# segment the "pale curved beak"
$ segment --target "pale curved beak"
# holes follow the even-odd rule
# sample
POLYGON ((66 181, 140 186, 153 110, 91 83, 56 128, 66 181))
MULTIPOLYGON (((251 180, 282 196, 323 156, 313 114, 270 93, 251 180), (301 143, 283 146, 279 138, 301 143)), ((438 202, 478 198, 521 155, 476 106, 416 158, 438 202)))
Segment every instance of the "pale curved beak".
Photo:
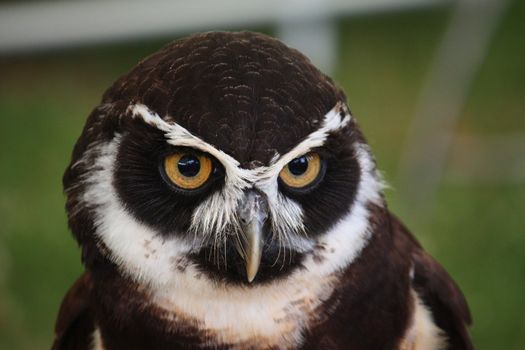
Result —
POLYGON ((241 222, 242 230, 239 252, 245 261, 247 278, 250 283, 254 280, 259 269, 264 245, 264 224, 268 216, 268 205, 266 197, 262 194, 254 190, 250 190, 245 193, 245 196, 240 204, 238 214, 241 222))

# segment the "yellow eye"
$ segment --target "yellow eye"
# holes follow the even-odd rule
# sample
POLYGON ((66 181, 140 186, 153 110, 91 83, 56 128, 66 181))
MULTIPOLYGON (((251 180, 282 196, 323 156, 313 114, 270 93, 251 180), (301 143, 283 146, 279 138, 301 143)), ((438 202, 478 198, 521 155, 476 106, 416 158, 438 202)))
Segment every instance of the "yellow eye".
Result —
POLYGON ((302 189, 313 183, 318 179, 322 169, 322 162, 318 153, 310 153, 294 159, 287 164, 280 172, 279 176, 283 183, 289 187, 295 189, 302 189))
POLYGON ((206 183, 213 171, 213 164, 211 159, 205 155, 201 155, 184 152, 178 152, 167 156, 164 160, 164 169, 167 176, 171 182, 182 189, 191 190, 199 188, 206 183))

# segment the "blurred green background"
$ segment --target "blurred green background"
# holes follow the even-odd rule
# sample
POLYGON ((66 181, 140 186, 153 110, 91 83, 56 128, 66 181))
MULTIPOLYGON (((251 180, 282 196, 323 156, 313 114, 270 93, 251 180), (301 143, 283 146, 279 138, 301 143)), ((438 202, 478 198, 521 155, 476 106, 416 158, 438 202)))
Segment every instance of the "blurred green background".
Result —
MULTIPOLYGON (((430 213, 423 213, 408 204, 397 189, 400 180, 397 176, 403 143, 425 76, 450 17, 450 10, 440 9, 360 17, 339 21, 339 56, 334 78, 346 90, 353 113, 358 119, 375 153, 378 163, 391 187, 387 192, 390 208, 402 218, 430 252, 444 265, 464 291, 473 313, 472 335, 478 349, 525 349, 525 182, 480 183, 475 181, 454 182, 445 177, 439 187, 430 213)), ((72 148, 91 109, 96 106, 104 90, 120 75, 126 72, 143 57, 155 51, 173 38, 162 38, 156 41, 146 41, 0 58, 0 349, 48 349, 52 339, 54 321, 62 297, 82 270, 79 250, 67 229, 61 182, 62 173, 68 163, 72 148)), ((515 0, 506 12, 491 43, 489 53, 476 77, 458 126, 458 131, 489 135, 525 132, 525 7, 522 1, 515 0)), ((250 28, 271 33, 271 28, 250 28)), ((494 159, 494 167, 498 167, 499 159, 494 159)))

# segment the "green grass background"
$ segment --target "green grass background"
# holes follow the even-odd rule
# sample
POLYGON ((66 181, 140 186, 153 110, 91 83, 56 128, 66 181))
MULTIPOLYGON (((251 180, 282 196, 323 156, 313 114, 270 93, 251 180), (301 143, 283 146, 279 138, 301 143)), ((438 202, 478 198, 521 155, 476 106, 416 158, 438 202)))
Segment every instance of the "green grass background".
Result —
MULTIPOLYGON (((352 111, 357 117, 374 150, 379 165, 392 187, 387 193, 391 208, 405 221, 432 254, 445 266, 462 288, 470 304, 474 319, 472 334, 478 349, 525 349, 525 183, 503 184, 457 184, 445 179, 439 188, 431 214, 424 216, 405 202, 396 189, 399 180, 396 176, 403 141, 428 68, 450 16, 447 9, 373 16, 341 21, 339 62, 333 78, 346 89, 352 111)), ((69 50, 56 53, 0 58, 0 349, 46 349, 51 344, 53 325, 61 298, 82 270, 79 251, 67 228, 61 184, 61 175, 67 164, 74 143, 90 110, 97 104, 104 89, 146 55, 155 51, 171 38, 156 41, 69 50)), ((525 132, 525 6, 517 0, 507 12, 492 42, 489 54, 473 84, 458 130, 480 134, 498 134, 508 132, 525 132)))

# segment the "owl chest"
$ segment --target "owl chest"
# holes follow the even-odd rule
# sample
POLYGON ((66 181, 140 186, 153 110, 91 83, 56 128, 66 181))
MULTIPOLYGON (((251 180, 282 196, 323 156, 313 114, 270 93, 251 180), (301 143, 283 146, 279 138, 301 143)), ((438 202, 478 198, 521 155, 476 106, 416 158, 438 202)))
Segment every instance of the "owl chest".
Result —
MULTIPOLYGON (((316 310, 317 315, 307 320, 297 310, 287 309, 270 319, 260 310, 258 318, 255 311, 244 309, 236 309, 237 318, 228 321, 229 328, 217 329, 206 323, 209 319, 199 320, 193 319, 151 306, 130 313, 129 319, 114 321, 115 315, 99 321, 93 339, 92 349, 101 350, 126 349, 233 349, 334 349, 398 349, 440 349, 440 347, 418 347, 416 339, 406 338, 400 346, 401 335, 386 325, 394 320, 383 320, 384 324, 378 319, 373 320, 375 316, 362 314, 349 319, 343 314, 344 308, 340 300, 337 304, 324 305, 316 310), (361 327, 370 322, 376 323, 379 327, 367 329, 361 327)), ((222 316, 212 313, 218 310, 210 310, 209 317, 220 318, 222 316)), ((297 302, 298 307, 305 310, 309 307, 297 302)), ((399 318, 398 323, 403 324, 403 320, 399 318)), ((227 321, 223 314, 224 323, 227 321)))
POLYGON ((98 309, 97 325, 102 339, 103 349, 194 349, 297 349, 303 344, 306 331, 313 325, 324 321, 328 316, 328 308, 325 312, 324 304, 333 291, 329 284, 306 285, 306 281, 297 280, 295 284, 286 284, 256 288, 211 289, 212 285, 200 285, 194 281, 192 285, 186 285, 180 280, 176 287, 140 293, 129 294, 124 298, 115 298, 98 309))
POLYGON ((181 348, 190 349, 295 349, 299 348, 303 341, 303 332, 307 322, 305 315, 291 309, 276 313, 273 317, 269 317, 263 312, 258 312, 254 310, 236 309, 237 317, 229 319, 223 315, 215 314, 213 309, 203 320, 192 319, 185 315, 181 315, 156 308, 149 308, 145 310, 139 310, 127 321, 112 322, 111 317, 107 320, 99 322, 100 341, 95 342, 95 349, 177 349, 181 348), (223 318, 220 322, 226 325, 222 328, 217 328, 212 318, 218 319, 223 318))
MULTIPOLYGON (((111 302, 99 304, 96 320, 99 336, 96 349, 234 349, 398 349, 419 349, 417 341, 423 341, 417 327, 421 318, 414 314, 413 300, 408 292, 394 298, 396 289, 391 286, 375 292, 377 298, 370 302, 362 302, 363 298, 355 298, 355 291, 345 289, 337 290, 337 285, 332 279, 314 285, 324 287, 317 289, 297 279, 295 283, 248 289, 212 290, 197 284, 193 290, 189 285, 184 288, 164 289, 145 294, 137 292, 125 295, 125 291, 112 294, 111 302)), ((433 346, 422 349, 440 349, 433 346)))

